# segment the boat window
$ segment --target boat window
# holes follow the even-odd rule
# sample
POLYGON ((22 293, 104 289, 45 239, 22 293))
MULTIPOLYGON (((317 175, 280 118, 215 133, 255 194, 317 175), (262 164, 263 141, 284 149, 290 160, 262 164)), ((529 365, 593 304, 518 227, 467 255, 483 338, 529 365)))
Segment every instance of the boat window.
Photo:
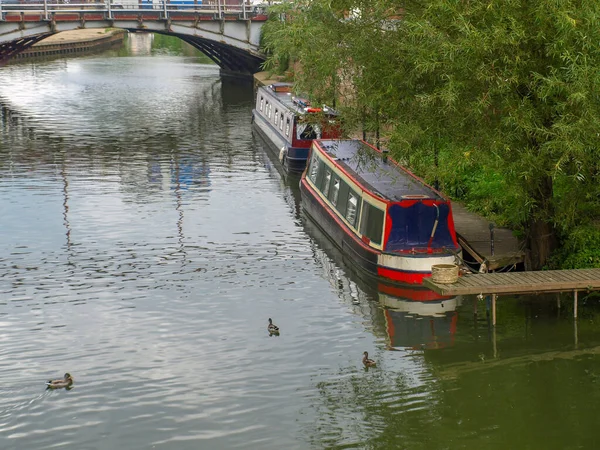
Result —
POLYGON ((341 215, 345 216, 347 208, 347 201, 350 189, 347 183, 343 181, 340 182, 339 194, 338 196, 339 200, 337 203, 336 208, 341 215))
POLYGON ((280 118, 280 130, 283 130, 284 119, 284 115, 285 114, 281 113, 280 118))
POLYGON ((325 169, 326 165, 325 165, 324 161, 320 160, 318 162, 318 167, 317 176, 315 184, 318 189, 322 186, 325 173, 325 169))
POLYGON ((317 177, 319 165, 319 160, 316 154, 317 153, 313 153, 311 160, 309 172, 309 177, 312 182, 316 184, 317 177))
POLYGON ((347 204, 346 212, 345 216, 347 221, 353 226, 356 224, 357 212, 358 200, 356 195, 354 192, 350 191, 347 204))
POLYGON ((328 194, 331 182, 331 171, 330 169, 326 169, 326 170, 322 187, 321 191, 326 197, 328 194))
POLYGON ((278 125, 279 119, 278 109, 276 107, 275 112, 275 118, 274 116, 275 126, 277 126, 278 125))
POLYGON ((333 184, 333 186, 330 192, 328 197, 331 202, 335 207, 337 204, 339 193, 341 180, 338 178, 336 178, 333 184))
POLYGON ((362 208, 362 215, 360 233, 368 238, 372 242, 381 246, 382 239, 384 216, 384 211, 374 206, 367 202, 363 201, 362 208))
POLYGON ((268 118, 270 118, 270 105, 268 100, 267 99, 265 106, 265 111, 268 118))
POLYGON ((260 111, 262 112, 263 110, 264 100, 263 96, 261 96, 260 101, 260 111))
POLYGON ((285 135, 288 136, 289 136, 290 128, 290 120, 288 117, 286 120, 286 126, 285 135))
POLYGON ((297 139, 307 140, 310 139, 321 139, 321 131, 319 126, 315 124, 309 124, 303 123, 305 124, 297 124, 296 129, 297 139))

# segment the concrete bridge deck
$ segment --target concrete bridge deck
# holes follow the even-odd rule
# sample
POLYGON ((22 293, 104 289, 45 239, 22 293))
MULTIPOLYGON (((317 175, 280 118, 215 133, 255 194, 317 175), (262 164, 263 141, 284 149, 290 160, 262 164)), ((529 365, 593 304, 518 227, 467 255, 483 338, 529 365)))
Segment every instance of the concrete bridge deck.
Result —
POLYGON ((152 32, 177 36, 207 55, 226 72, 248 75, 258 72, 265 58, 260 51, 260 34, 263 23, 267 20, 264 9, 247 4, 240 0, 240 5, 223 5, 220 1, 216 4, 174 5, 165 0, 148 4, 141 4, 111 0, 99 2, 81 3, 60 3, 56 0, 35 0, 39 3, 20 3, 0 4, 0 65, 7 62, 10 58, 43 39, 58 32, 77 29, 118 28, 138 32, 152 32))

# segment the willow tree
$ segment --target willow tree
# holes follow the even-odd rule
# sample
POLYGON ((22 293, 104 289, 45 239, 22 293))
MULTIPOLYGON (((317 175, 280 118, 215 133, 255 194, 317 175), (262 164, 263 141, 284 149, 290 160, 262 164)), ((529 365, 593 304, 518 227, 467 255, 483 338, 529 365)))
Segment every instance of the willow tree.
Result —
MULTIPOLYGON (((389 135, 389 146, 394 155, 427 179, 440 181, 441 189, 458 197, 502 223, 523 231, 533 269, 543 267, 558 244, 576 229, 598 236, 594 223, 600 215, 599 152, 600 134, 600 2, 555 0, 433 0, 422 2, 383 0, 308 0, 278 33, 276 46, 286 43, 305 68, 312 68, 300 77, 304 87, 334 86, 322 76, 332 72, 349 74, 333 87, 352 85, 346 115, 356 118, 367 111, 389 135), (310 39, 291 39, 303 30, 309 33, 310 39), (321 42, 316 49, 310 42, 321 42)), ((600 249, 595 249, 586 264, 598 266, 600 249)))
POLYGON ((309 94, 317 100, 332 103, 336 103, 339 81, 339 70, 345 57, 344 48, 340 45, 344 40, 339 24, 341 16, 333 12, 325 2, 300 2, 277 4, 270 9, 270 20, 264 25, 262 48, 270 56, 265 65, 265 69, 275 71, 290 69, 294 72, 297 89, 309 94))

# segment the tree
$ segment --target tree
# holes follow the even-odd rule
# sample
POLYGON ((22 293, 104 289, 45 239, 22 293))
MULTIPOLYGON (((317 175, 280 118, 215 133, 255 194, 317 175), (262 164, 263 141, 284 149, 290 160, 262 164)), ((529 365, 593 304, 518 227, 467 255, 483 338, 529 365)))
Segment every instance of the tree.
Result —
POLYGON ((337 96, 347 91, 344 114, 354 126, 365 113, 367 126, 380 123, 395 157, 429 180, 439 180, 443 190, 489 216, 493 220, 521 231, 526 239, 532 268, 544 267, 555 248, 578 227, 593 224, 600 214, 599 154, 600 92, 600 3, 574 0, 432 0, 421 3, 389 0, 309 0, 302 4, 302 14, 296 13, 279 32, 277 47, 282 42, 305 69, 297 83, 318 96, 323 86, 335 86, 337 96), (289 40, 302 29, 310 33, 310 40, 289 40), (333 71, 341 79, 334 85, 330 82, 333 71), (308 42, 321 42, 318 53, 308 42), (331 48, 320 50, 329 41, 331 48))

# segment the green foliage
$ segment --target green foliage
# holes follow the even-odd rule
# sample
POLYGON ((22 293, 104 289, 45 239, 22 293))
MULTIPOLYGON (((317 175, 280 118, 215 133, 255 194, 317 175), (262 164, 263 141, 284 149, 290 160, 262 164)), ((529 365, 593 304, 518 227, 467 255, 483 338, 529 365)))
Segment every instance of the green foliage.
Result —
POLYGON ((575 227, 569 234, 560 250, 557 251, 550 260, 548 265, 550 268, 577 269, 582 268, 600 268, 600 228, 592 225, 575 227))
POLYGON ((263 70, 273 71, 278 73, 282 73, 288 69, 292 50, 289 46, 283 45, 286 41, 280 39, 285 31, 286 24, 285 15, 290 9, 290 3, 285 3, 269 7, 268 13, 269 17, 266 23, 263 25, 260 40, 260 47, 262 52, 270 57, 263 65, 263 70))
POLYGON ((428 181, 438 181, 442 189, 500 224, 508 225, 549 247, 555 241, 535 224, 550 224, 550 229, 567 239, 574 228, 591 223, 600 216, 600 159, 598 126, 600 119, 600 3, 571 0, 557 1, 500 0, 492 2, 447 0, 432 0, 425 3, 395 0, 305 0, 286 5, 285 20, 265 27, 265 47, 271 56, 267 64, 276 65, 283 56, 302 63, 295 80, 299 88, 320 100, 339 99, 338 106, 351 129, 380 130, 394 156, 428 181))

